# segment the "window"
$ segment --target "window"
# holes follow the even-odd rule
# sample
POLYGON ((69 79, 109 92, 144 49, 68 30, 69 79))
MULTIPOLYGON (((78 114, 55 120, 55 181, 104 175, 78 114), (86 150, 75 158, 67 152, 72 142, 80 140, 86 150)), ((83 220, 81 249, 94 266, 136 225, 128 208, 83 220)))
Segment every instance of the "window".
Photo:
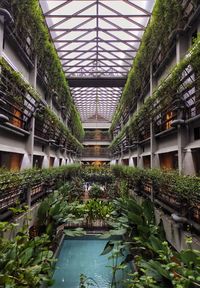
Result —
POLYGON ((33 157, 33 167, 36 168, 42 168, 43 160, 44 157, 43 156, 35 155, 33 157))
POLYGON ((1 168, 5 168, 9 170, 15 171, 19 171, 20 170, 23 157, 23 154, 15 153, 13 153, 1 151, 0 154, 0 166, 1 168))
POLYGON ((160 163, 160 168, 164 170, 178 169, 178 155, 176 151, 173 152, 165 153, 159 155, 160 163))
POLYGON ((50 157, 49 163, 49 167, 53 167, 54 165, 55 157, 50 157))
POLYGON ((200 139, 200 127, 195 127, 194 130, 194 140, 196 140, 200 139))
POLYGON ((170 129, 171 127, 172 120, 173 116, 173 112, 167 112, 166 115, 166 129, 170 129))
POLYGON ((137 157, 134 157, 133 159, 134 167, 137 167, 137 157))
POLYGON ((143 168, 146 169, 151 168, 151 164, 150 155, 146 156, 143 156, 143 168))

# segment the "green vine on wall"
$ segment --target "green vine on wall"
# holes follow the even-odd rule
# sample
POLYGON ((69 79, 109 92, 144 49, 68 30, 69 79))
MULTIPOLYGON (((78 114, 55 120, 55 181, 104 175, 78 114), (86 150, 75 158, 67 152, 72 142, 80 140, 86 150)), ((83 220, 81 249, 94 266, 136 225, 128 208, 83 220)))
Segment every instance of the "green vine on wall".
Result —
MULTIPOLYGON (((145 102, 137 112, 138 113, 134 113, 127 123, 123 128, 119 134, 113 140, 110 146, 112 149, 118 145, 122 139, 126 132, 137 137, 138 129, 138 123, 146 119, 148 124, 152 118, 156 116, 158 112, 157 109, 153 109, 156 103, 158 103, 161 97, 165 96, 163 105, 167 106, 172 100, 173 95, 172 91, 178 91, 179 86, 183 71, 190 65, 194 70, 196 74, 197 78, 199 77, 200 71, 200 35, 199 35, 193 45, 191 49, 184 59, 172 69, 171 73, 162 81, 158 88, 154 91, 153 95, 147 98, 145 102)), ((197 85, 200 85, 198 82, 197 85)))
POLYGON ((15 0, 10 0, 12 12, 16 28, 24 29, 25 31, 29 31, 35 51, 39 65, 42 69, 42 70, 47 72, 48 89, 50 92, 55 90, 58 97, 56 100, 60 106, 65 106, 68 111, 73 110, 73 117, 72 122, 74 122, 76 127, 76 135, 83 135, 83 129, 81 123, 78 119, 79 119, 79 114, 77 110, 74 106, 68 83, 59 58, 51 39, 48 29, 46 25, 44 17, 38 0, 25 0, 21 1, 15 0))
MULTIPOLYGON (((78 133, 79 130, 80 132, 81 134, 83 130, 81 123, 77 119, 78 115, 76 111, 74 106, 74 114, 72 119, 75 119, 75 121, 77 129, 76 134, 72 135, 73 131, 72 130, 72 134, 67 127, 64 124, 58 117, 49 107, 45 106, 44 109, 43 114, 44 112, 43 118, 47 117, 53 125, 55 129, 57 128, 61 131, 63 135, 65 135, 68 140, 77 150, 81 150, 83 147, 76 137, 76 136, 80 137, 78 133)), ((9 74, 9 78, 13 80, 21 89, 28 92, 35 99, 39 102, 42 100, 40 96, 29 83, 22 79, 21 74, 13 70, 7 63, 3 58, 0 58, 0 67, 5 70, 9 74)))
POLYGON ((176 0, 157 0, 155 4, 150 23, 149 23, 143 36, 141 44, 134 60, 125 85, 120 101, 118 105, 115 113, 112 120, 112 124, 110 130, 112 134, 123 113, 126 109, 131 106, 130 103, 134 103, 139 95, 142 93, 143 84, 147 82, 150 77, 150 66, 154 58, 155 53, 159 46, 162 50, 166 46, 169 41, 169 37, 174 30, 179 28, 183 26, 183 16, 181 2, 176 0))

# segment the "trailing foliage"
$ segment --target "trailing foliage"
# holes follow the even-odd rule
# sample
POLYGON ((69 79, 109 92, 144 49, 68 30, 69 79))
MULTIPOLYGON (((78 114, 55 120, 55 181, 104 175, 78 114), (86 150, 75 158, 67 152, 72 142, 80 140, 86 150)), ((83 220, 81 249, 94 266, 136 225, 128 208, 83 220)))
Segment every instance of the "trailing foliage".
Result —
POLYGON ((136 168, 120 165, 116 165, 111 167, 112 171, 117 178, 126 179, 128 182, 130 187, 134 188, 136 185, 141 184, 145 185, 145 182, 151 180, 155 187, 162 193, 163 190, 178 196, 181 200, 185 199, 189 203, 190 200, 192 202, 200 198, 200 178, 195 176, 189 176, 181 175, 176 171, 170 170, 150 169, 146 169, 136 168))
POLYGON ((163 49, 169 41, 169 36, 174 30, 174 29, 182 27, 183 23, 182 12, 182 7, 180 1, 172 0, 157 0, 155 4, 150 23, 147 27, 142 39, 140 47, 134 59, 132 67, 129 73, 128 78, 115 114, 113 118, 112 123, 110 130, 112 132, 121 116, 123 112, 126 108, 130 107, 130 103, 133 103, 140 94, 142 90, 143 85, 148 81, 150 73, 150 64, 152 61, 156 51, 160 45, 160 49, 163 49))
POLYGON ((75 105, 73 104, 72 104, 70 112, 69 127, 72 133, 79 141, 83 140, 84 136, 84 131, 80 117, 79 113, 78 113, 75 105))
MULTIPOLYGON (((158 112, 155 108, 155 104, 158 103, 161 98, 165 94, 164 102, 162 102, 162 107, 167 106, 168 103, 173 100, 172 98, 174 95, 173 91, 178 91, 180 83, 183 73, 184 69, 188 68, 190 64, 196 73, 197 79, 200 74, 200 60, 199 62, 200 54, 200 36, 198 36, 192 47, 190 51, 184 59, 172 69, 171 73, 163 80, 157 89, 155 89, 153 95, 147 98, 145 102, 137 112, 133 114, 127 123, 120 132, 117 137, 114 138, 110 146, 111 149, 117 146, 125 135, 130 133, 131 137, 135 136, 137 140, 138 134, 138 125, 141 121, 145 121, 150 124, 150 120, 156 116, 158 112)), ((200 82, 196 84, 200 87, 200 82)))
POLYGON ((53 127, 58 128, 63 136, 64 134, 67 139, 68 143, 77 150, 80 151, 83 149, 83 145, 80 143, 75 134, 71 133, 68 127, 66 126, 65 126, 63 122, 61 122, 57 115, 48 107, 46 106, 42 112, 42 114, 41 114, 43 118, 47 117, 53 125, 53 127))
POLYGON ((4 169, 2 169, 0 177, 0 188, 1 194, 3 191, 7 191, 10 189, 18 188, 18 186, 23 186, 23 188, 30 187, 38 183, 38 181, 47 183, 54 180, 58 182, 59 178, 59 176, 64 176, 65 179, 70 179, 77 174, 80 168, 80 166, 76 164, 71 164, 73 165, 69 165, 52 168, 44 169, 27 169, 20 172, 11 172, 4 169))
MULTIPOLYGON (((75 107, 73 109, 74 112, 71 121, 75 123, 74 126, 76 129, 72 130, 71 129, 72 133, 70 131, 52 110, 47 106, 46 105, 40 114, 40 117, 41 121, 47 119, 45 120, 49 119, 52 124, 55 130, 57 128, 60 130, 61 134, 66 136, 65 137, 69 140, 68 141, 75 149, 80 151, 83 147, 79 140, 81 140, 84 134, 81 122, 78 114, 75 107)), ((21 89, 28 92, 32 97, 38 101, 38 103, 42 100, 39 94, 35 91, 33 87, 24 80, 22 79, 21 74, 13 70, 7 63, 3 58, 0 58, 0 65, 8 74, 9 72, 9 79, 14 80, 19 87, 21 89)))
POLYGON ((48 93, 54 97, 54 101, 57 102, 60 107, 65 105, 67 113, 71 114, 72 132, 81 141, 84 134, 83 129, 78 111, 73 103, 71 93, 60 60, 53 44, 38 0, 25 0, 21 1, 13 0, 9 0, 11 9, 11 13, 14 19, 15 29, 19 31, 27 31, 31 36, 31 44, 34 48, 38 63, 39 72, 41 72, 42 76, 47 78, 48 93))
POLYGON ((70 93, 69 87, 58 56, 56 51, 51 41, 49 33, 38 0, 22 0, 24 1, 11 0, 11 7, 14 20, 17 29, 22 30, 28 30, 32 38, 32 45, 34 46, 36 55, 37 55, 39 64, 43 71, 47 72, 48 84, 48 89, 56 91, 60 98, 59 102, 69 108, 72 103, 72 99, 70 93))
POLYGON ((0 58, 0 68, 5 70, 9 75, 9 80, 10 80, 16 83, 19 88, 28 92, 34 99, 39 101, 41 98, 40 96, 31 85, 26 82, 21 76, 21 74, 13 70, 7 63, 3 58, 0 58))

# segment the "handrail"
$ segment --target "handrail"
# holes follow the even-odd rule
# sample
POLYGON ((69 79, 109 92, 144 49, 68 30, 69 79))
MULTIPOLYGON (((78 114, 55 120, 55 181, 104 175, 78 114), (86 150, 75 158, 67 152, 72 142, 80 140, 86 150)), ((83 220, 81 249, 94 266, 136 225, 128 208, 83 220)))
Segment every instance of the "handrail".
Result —
POLYGON ((10 13, 7 9, 1 8, 0 9, 0 16, 4 16, 4 17, 7 23, 8 21, 9 23, 10 24, 14 24, 14 20, 10 13))

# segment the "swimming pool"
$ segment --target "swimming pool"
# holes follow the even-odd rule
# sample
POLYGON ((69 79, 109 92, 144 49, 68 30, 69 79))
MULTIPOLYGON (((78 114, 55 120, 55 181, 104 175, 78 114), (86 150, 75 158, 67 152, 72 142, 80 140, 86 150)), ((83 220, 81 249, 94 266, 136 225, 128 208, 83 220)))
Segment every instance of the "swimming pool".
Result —
MULTIPOLYGON (((80 275, 83 274, 92 279, 92 283, 96 282, 95 286, 89 286, 92 287, 106 288, 111 287, 112 275, 112 269, 107 266, 112 264, 111 260, 108 260, 108 255, 100 255, 108 240, 101 240, 93 236, 84 236, 86 237, 76 238, 64 239, 59 255, 54 274, 53 276, 54 282, 53 288, 79 288, 80 280, 80 275)), ((125 272, 119 271, 118 272, 117 278, 120 279, 124 278, 125 272)))

